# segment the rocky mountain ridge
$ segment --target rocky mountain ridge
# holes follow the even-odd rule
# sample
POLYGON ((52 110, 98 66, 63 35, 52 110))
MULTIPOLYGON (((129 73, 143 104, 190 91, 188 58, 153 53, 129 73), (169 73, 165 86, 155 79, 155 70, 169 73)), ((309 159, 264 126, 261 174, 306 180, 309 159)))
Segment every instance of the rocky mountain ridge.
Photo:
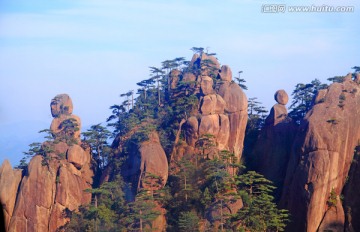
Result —
MULTIPOLYGON (((133 117, 130 128, 122 128, 114 140, 109 156, 122 161, 121 165, 103 162, 104 170, 98 171, 101 165, 95 166, 90 145, 80 139, 81 119, 73 113, 72 99, 66 94, 57 95, 50 103, 53 120, 48 131, 48 141, 41 144, 33 144, 30 163, 23 169, 12 169, 7 160, 0 167, 0 197, 5 216, 5 225, 8 231, 62 231, 68 223, 72 212, 78 212, 80 205, 97 204, 98 195, 91 192, 95 178, 99 186, 117 178, 120 173, 124 183, 124 198, 135 205, 140 201, 154 203, 153 207, 158 213, 151 216, 153 222, 144 224, 144 229, 155 228, 154 231, 166 231, 169 217, 166 205, 161 199, 169 185, 175 188, 185 187, 185 191, 174 193, 175 197, 182 194, 188 199, 188 185, 184 169, 189 172, 207 168, 208 161, 217 160, 224 154, 228 154, 221 175, 232 177, 239 166, 230 166, 249 157, 242 157, 248 117, 248 100, 240 85, 234 82, 230 67, 223 65, 212 55, 201 52, 194 55, 186 68, 176 68, 169 71, 164 96, 160 94, 159 82, 156 91, 147 92, 150 85, 145 84, 139 106, 127 104, 124 113, 145 112, 141 121, 133 117), (167 113, 174 118, 170 125, 160 126, 156 119, 167 113), (150 109, 147 102, 152 95, 157 102, 156 109, 150 109), (156 117, 151 118, 147 115, 149 110, 154 110, 156 117), (160 199, 149 201, 155 194, 160 199), (204 162, 201 167, 200 160, 204 162)), ((274 96, 276 102, 265 121, 251 153, 254 169, 273 182, 277 188, 275 198, 282 207, 290 211, 291 219, 286 231, 360 231, 360 225, 356 220, 360 213, 359 188, 359 168, 360 124, 358 120, 360 99, 360 73, 347 75, 343 81, 331 84, 328 88, 319 90, 313 100, 313 105, 299 125, 289 117, 286 107, 288 96, 284 90, 277 91, 274 96)), ((235 183, 226 183, 223 192, 219 191, 217 179, 212 187, 217 194, 204 210, 204 219, 198 222, 202 232, 211 226, 215 232, 224 226, 223 216, 241 211, 246 206, 248 199, 234 196, 239 194, 235 183)), ((192 185, 205 186, 202 181, 192 185)), ((141 220, 139 228, 143 229, 141 220)))

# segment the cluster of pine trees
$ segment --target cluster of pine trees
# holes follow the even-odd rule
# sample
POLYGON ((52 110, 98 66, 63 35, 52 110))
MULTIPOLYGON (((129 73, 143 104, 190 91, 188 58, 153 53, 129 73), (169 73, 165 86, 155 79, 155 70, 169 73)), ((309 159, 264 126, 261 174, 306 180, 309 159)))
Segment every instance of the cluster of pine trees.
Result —
MULTIPOLYGON (((175 162, 170 171, 168 182, 164 189, 149 191, 139 189, 134 201, 126 201, 124 190, 127 184, 120 175, 123 161, 129 156, 133 146, 147 140, 150 132, 155 130, 159 133, 162 145, 169 156, 175 145, 184 141, 183 135, 178 133, 181 125, 198 106, 198 97, 193 93, 194 83, 180 81, 175 88, 170 90, 172 70, 189 71, 189 62, 182 57, 162 62, 162 68, 150 67, 150 77, 138 83, 137 97, 132 90, 120 95, 123 99, 123 103, 110 106, 112 113, 107 120, 112 132, 99 124, 91 127, 88 131, 83 133, 84 141, 90 144, 97 171, 97 176, 101 176, 106 166, 111 165, 114 173, 118 173, 110 182, 106 182, 101 185, 97 182, 91 191, 94 199, 90 205, 82 207, 78 213, 72 212, 70 223, 66 225, 66 231, 146 231, 157 230, 152 227, 152 222, 160 215, 159 205, 166 209, 167 231, 208 231, 216 227, 221 231, 282 231, 289 219, 288 211, 278 209, 271 194, 274 188, 271 183, 258 173, 246 169, 234 155, 228 151, 220 151, 215 155, 210 153, 214 151, 214 144, 212 135, 203 135, 196 144, 198 152, 195 156, 190 158, 185 156, 179 161, 175 162), (116 146, 122 148, 114 152, 112 148, 108 143, 109 138, 121 138, 116 146), (236 206, 243 206, 239 211, 236 206)), ((251 105, 249 130, 256 131, 262 127, 266 112, 255 99, 250 99, 251 105)), ((202 61, 199 65, 199 70, 191 70, 194 74, 212 68, 211 62, 202 61)), ((240 76, 235 79, 242 88, 246 88, 244 81, 240 76)), ((200 55, 205 51, 201 48, 191 49, 200 55)), ((213 70, 209 70, 210 76, 213 70)))

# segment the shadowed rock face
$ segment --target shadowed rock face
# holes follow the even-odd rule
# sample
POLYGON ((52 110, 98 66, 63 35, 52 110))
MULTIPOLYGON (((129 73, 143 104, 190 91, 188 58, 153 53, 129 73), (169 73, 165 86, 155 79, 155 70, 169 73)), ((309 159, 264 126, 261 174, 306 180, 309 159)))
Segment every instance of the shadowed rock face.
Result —
POLYGON ((261 131, 255 146, 253 153, 256 163, 256 170, 262 174, 268 179, 272 181, 277 188, 274 193, 276 200, 279 200, 281 194, 282 188, 286 173, 288 161, 290 157, 291 149, 296 132, 296 128, 291 119, 287 115, 287 110, 285 105, 288 101, 288 95, 284 90, 280 90, 275 93, 274 97, 277 102, 272 108, 269 115, 266 119, 264 128, 261 131))
POLYGON ((125 181, 131 184, 131 190, 127 192, 127 196, 128 200, 134 200, 135 196, 139 189, 153 190, 157 190, 163 188, 167 182, 168 174, 168 163, 167 158, 165 152, 160 143, 159 137, 156 132, 152 132, 149 136, 149 140, 141 143, 138 149, 131 151, 129 157, 126 162, 123 166, 122 171, 122 175, 125 181))
MULTIPOLYGON (((161 189, 165 186, 168 178, 168 161, 164 150, 160 143, 160 140, 157 132, 154 131, 149 134, 149 139, 143 142, 137 146, 131 147, 127 158, 122 168, 121 173, 124 179, 129 185, 125 186, 125 198, 129 201, 134 201, 138 192, 141 190, 148 190, 150 192, 161 189)), ((166 227, 166 219, 165 217, 166 211, 160 203, 155 202, 156 205, 155 210, 161 214, 152 222, 152 228, 158 228, 153 231, 165 231, 166 227)))
MULTIPOLYGON (((85 189, 91 188, 93 174, 90 168, 90 153, 82 148, 80 143, 70 145, 62 141, 63 133, 54 133, 54 140, 58 140, 57 142, 51 141, 44 142, 42 146, 50 147, 51 151, 46 154, 48 161, 44 163, 44 157, 40 155, 34 156, 29 163, 27 170, 22 177, 22 170, 12 170, 8 162, 4 162, 0 169, 0 195, 2 202, 6 207, 5 211, 7 215, 8 231, 55 231, 69 221, 64 214, 64 210, 75 211, 80 205, 90 203, 92 194, 84 192, 85 189), (12 193, 7 192, 6 197, 2 196, 4 189, 12 193)), ((51 103, 51 110, 55 120, 60 120, 64 117, 67 118, 74 118, 71 114, 73 107, 69 96, 62 94, 55 97, 51 103)), ((78 138, 76 134, 72 134, 73 138, 78 138)))
POLYGON ((360 180, 360 147, 358 146, 355 152, 355 156, 350 169, 349 175, 348 175, 346 184, 343 191, 344 201, 345 225, 345 231, 353 232, 360 231, 360 221, 358 220, 360 217, 360 184, 359 186, 360 180))
POLYGON ((360 103, 359 84, 351 80, 351 75, 348 75, 343 83, 334 83, 326 90, 320 91, 322 97, 321 101, 316 98, 314 103, 318 103, 307 113, 304 123, 300 127, 295 140, 290 159, 281 201, 282 205, 289 209, 293 220, 289 227, 289 231, 307 231, 311 232, 320 229, 336 228, 336 231, 343 231, 344 223, 344 211, 339 198, 344 186, 354 154, 354 149, 358 144, 360 137, 360 125, 358 108, 360 107, 360 103), (336 193, 336 210, 328 206, 327 202, 332 190, 336 193))

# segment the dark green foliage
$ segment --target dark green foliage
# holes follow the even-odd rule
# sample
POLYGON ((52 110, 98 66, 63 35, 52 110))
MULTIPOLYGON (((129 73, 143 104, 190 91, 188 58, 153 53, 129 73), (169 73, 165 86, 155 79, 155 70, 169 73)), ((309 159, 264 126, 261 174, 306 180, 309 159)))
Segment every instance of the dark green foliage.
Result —
MULTIPOLYGON (((157 176, 151 173, 138 173, 141 180, 139 186, 131 188, 134 183, 130 178, 124 181, 116 174, 121 173, 123 165, 134 155, 141 144, 149 139, 149 134, 155 131, 159 134, 161 143, 170 159, 176 140, 179 144, 184 141, 184 134, 180 133, 179 126, 191 116, 198 116, 199 95, 196 91, 199 83, 183 81, 181 72, 176 86, 170 88, 170 79, 169 75, 172 69, 185 70, 196 75, 208 75, 214 79, 214 87, 218 81, 213 61, 204 59, 193 65, 191 70, 187 66, 188 62, 182 57, 164 61, 161 68, 150 67, 150 78, 139 82, 138 96, 134 98, 134 91, 129 91, 119 96, 126 99, 120 104, 111 106, 111 114, 107 120, 109 126, 114 128, 112 135, 115 139, 113 145, 115 155, 107 143, 110 133, 106 128, 98 124, 83 134, 86 142, 90 145, 94 158, 98 164, 95 175, 99 176, 107 166, 111 166, 110 180, 99 186, 95 183, 93 190, 87 190, 92 193, 93 199, 90 205, 81 207, 78 213, 72 212, 70 216, 72 220, 65 227, 66 231, 153 231, 153 222, 160 214, 160 205, 166 209, 167 231, 199 231, 200 225, 210 229, 215 227, 216 220, 220 231, 248 230, 253 231, 279 231, 283 230, 288 215, 286 211, 278 210, 273 202, 271 183, 256 173, 249 172, 239 176, 244 167, 231 151, 217 151, 214 136, 207 134, 198 139, 194 154, 186 154, 179 160, 172 160, 172 165, 166 188, 162 188, 162 180, 157 176), (229 213, 228 207, 237 202, 242 197, 246 206, 237 212, 229 213), (135 197, 125 199, 124 191, 128 191, 134 189, 135 197), (212 212, 216 212, 216 216, 210 220, 208 215, 212 212), (258 222, 257 227, 251 225, 258 222)), ((249 101, 249 122, 247 130, 247 135, 255 136, 264 124, 266 110, 252 97, 249 101)), ((191 49, 200 55, 204 54, 204 49, 195 47, 191 49)), ((245 90, 244 80, 238 77, 238 84, 245 90)), ((215 54, 205 54, 209 56, 215 54)))
POLYGON ((51 157, 47 154, 54 152, 53 147, 52 149, 51 143, 45 143, 43 144, 35 142, 29 145, 29 150, 26 152, 22 152, 24 153, 26 158, 24 159, 23 157, 22 162, 22 166, 25 166, 26 159, 30 160, 33 156, 37 155, 41 155, 43 157, 42 164, 44 166, 48 165, 48 163, 51 159, 51 157))
POLYGON ((91 126, 87 131, 82 133, 83 137, 83 140, 90 145, 92 155, 96 162, 97 162, 98 168, 103 169, 108 162, 109 157, 111 154, 111 149, 109 145, 108 144, 108 140, 111 136, 111 132, 104 127, 99 124, 98 124, 91 126))
POLYGON ((260 174, 253 171, 250 171, 236 178, 236 183, 239 188, 244 203, 244 207, 238 211, 236 215, 232 219, 236 225, 251 231, 284 231, 286 224, 289 220, 289 215, 287 210, 279 210, 274 202, 274 198, 270 193, 275 189, 270 181, 266 179, 260 174))
POLYGON ((203 73, 207 72, 207 76, 210 76, 214 81, 214 86, 218 80, 216 78, 215 72, 218 71, 216 67, 214 62, 210 59, 201 59, 200 63, 200 67, 199 74, 203 75, 203 73))
POLYGON ((60 132, 63 137, 63 138, 68 145, 76 144, 77 143, 74 139, 74 133, 77 131, 79 131, 79 126, 77 123, 76 119, 72 118, 69 118, 69 119, 62 121, 59 127, 62 131, 60 132))
POLYGON ((124 224, 119 223, 127 217, 127 207, 124 198, 124 194, 122 190, 123 182, 120 176, 117 176, 113 181, 102 184, 99 188, 90 189, 86 191, 93 193, 93 202, 89 205, 80 207, 79 212, 68 212, 67 216, 71 219, 69 223, 64 226, 65 231, 128 231, 124 224))
POLYGON ((360 66, 355 66, 350 69, 354 69, 355 74, 356 73, 360 72, 360 66))
POLYGON ((199 218, 195 212, 191 211, 189 212, 182 212, 179 217, 179 231, 186 232, 195 232, 199 231, 199 218))
POLYGON ((248 117, 247 130, 251 131, 255 130, 259 130, 264 126, 266 117, 268 112, 265 108, 265 107, 261 105, 262 103, 258 101, 256 97, 254 97, 248 99, 248 117))
POLYGON ((248 99, 248 121, 246 127, 244 143, 244 147, 243 156, 244 157, 246 162, 246 166, 251 169, 253 169, 254 165, 256 165, 256 160, 254 160, 254 157, 252 152, 253 150, 261 129, 262 129, 265 124, 265 120, 267 116, 268 112, 265 108, 265 107, 260 104, 262 103, 258 101, 256 97, 253 97, 248 99))
POLYGON ((337 201, 337 195, 334 189, 333 187, 330 193, 329 197, 327 201, 327 204, 329 208, 334 207, 336 207, 337 201))
POLYGON ((25 157, 23 157, 20 161, 20 163, 16 166, 13 168, 18 169, 27 170, 28 166, 28 159, 25 157))
POLYGON ((298 125, 301 122, 307 112, 311 109, 314 104, 313 100, 316 95, 320 89, 324 89, 327 88, 327 84, 323 84, 317 79, 314 80, 307 84, 300 83, 295 86, 295 90, 292 93, 293 100, 289 108, 291 111, 290 110, 289 115, 298 125))
POLYGON ((327 79, 327 80, 332 82, 335 83, 340 83, 344 82, 345 78, 345 76, 335 76, 333 77, 327 79))
POLYGON ((128 211, 126 213, 127 216, 123 220, 126 226, 128 231, 151 231, 157 228, 152 228, 152 222, 161 214, 155 209, 156 205, 153 196, 149 195, 147 191, 142 191, 138 193, 134 202, 129 203, 128 211))
POLYGON ((200 47, 193 47, 189 50, 191 50, 195 53, 199 54, 200 55, 204 52, 204 48, 200 47))
POLYGON ((237 83, 243 90, 247 90, 248 89, 246 85, 244 84, 246 81, 246 80, 240 77, 240 74, 244 72, 242 71, 237 72, 239 73, 239 76, 238 77, 234 77, 237 83))

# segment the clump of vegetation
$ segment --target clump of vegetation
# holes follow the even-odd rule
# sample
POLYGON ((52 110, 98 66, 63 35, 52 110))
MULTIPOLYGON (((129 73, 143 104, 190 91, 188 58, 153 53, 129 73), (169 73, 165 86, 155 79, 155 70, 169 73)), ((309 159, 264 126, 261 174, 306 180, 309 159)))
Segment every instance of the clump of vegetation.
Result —
POLYGON ((303 119, 308 111, 314 106, 314 99, 320 89, 325 89, 329 86, 327 84, 323 84, 317 79, 314 80, 307 84, 300 83, 295 86, 295 90, 291 94, 293 99, 291 104, 289 108, 290 111, 288 115, 293 119, 296 124, 300 124, 303 119))
POLYGON ((337 195, 334 188, 333 187, 330 193, 329 197, 327 201, 327 204, 329 208, 334 207, 336 207, 337 201, 337 195))
POLYGON ((332 82, 335 83, 340 83, 344 82, 345 78, 345 76, 335 76, 333 77, 327 79, 327 80, 332 82))
MULTIPOLYGON (((95 186, 91 191, 94 199, 93 203, 80 209, 79 213, 73 213, 70 222, 65 229, 81 224, 83 230, 96 227, 97 230, 118 231, 134 230, 141 231, 152 230, 152 223, 159 215, 158 206, 164 206, 167 212, 167 230, 172 231, 199 231, 200 223, 206 221, 208 213, 214 210, 221 212, 216 220, 220 230, 238 230, 242 228, 248 230, 253 228, 251 222, 255 220, 261 223, 261 229, 282 231, 289 218, 287 211, 279 210, 271 197, 272 185, 262 176, 253 172, 243 174, 244 168, 236 158, 234 154, 228 151, 216 151, 213 135, 206 134, 201 137, 196 144, 196 152, 191 156, 185 156, 174 164, 178 171, 171 172, 166 187, 159 190, 145 190, 139 187, 134 201, 125 200, 124 190, 130 189, 130 185, 119 177, 107 183, 108 185, 95 186), (245 214, 240 210, 231 214, 225 209, 229 204, 233 204, 242 197, 247 199, 245 211, 252 213, 245 214), (261 202, 266 204, 269 210, 259 213, 256 209, 261 209, 261 202), (249 181, 253 181, 254 192, 247 191, 249 181), (109 186, 122 186, 115 191, 108 189, 109 186), (119 204, 113 205, 116 198, 119 204), (108 196, 111 200, 107 201, 108 196)), ((123 162, 131 155, 132 148, 149 139, 149 134, 153 131, 157 131, 167 155, 171 155, 175 140, 179 143, 184 140, 184 136, 179 132, 179 126, 191 116, 197 117, 199 98, 196 91, 198 83, 194 82, 186 82, 182 80, 181 70, 192 72, 195 76, 205 74, 216 79, 215 72, 209 59, 193 65, 192 71, 185 65, 189 63, 182 58, 164 61, 162 68, 151 67, 150 72, 151 77, 139 83, 138 97, 133 97, 134 92, 130 91, 119 96, 125 99, 122 104, 110 106, 112 113, 108 119, 108 126, 113 128, 111 135, 98 125, 83 135, 86 141, 91 145, 95 159, 99 164, 98 169, 103 171, 106 165, 112 165, 114 173, 119 173, 123 162), (108 146, 105 142, 110 136, 116 138, 117 144, 115 144, 118 154, 104 152, 104 148, 108 146), (179 69, 179 76, 171 77, 171 69, 179 69), (170 84, 174 77, 177 82, 176 86, 170 84)), ((264 124, 266 111, 254 97, 250 102, 249 123, 250 129, 258 131, 264 124)), ((144 185, 153 186, 157 184, 156 177, 148 173, 142 176, 144 185)), ((194 52, 201 56, 205 49, 193 48, 194 52)), ((209 228, 214 228, 215 224, 211 222, 203 225, 209 228)), ((150 189, 160 189, 156 187, 150 189)))

